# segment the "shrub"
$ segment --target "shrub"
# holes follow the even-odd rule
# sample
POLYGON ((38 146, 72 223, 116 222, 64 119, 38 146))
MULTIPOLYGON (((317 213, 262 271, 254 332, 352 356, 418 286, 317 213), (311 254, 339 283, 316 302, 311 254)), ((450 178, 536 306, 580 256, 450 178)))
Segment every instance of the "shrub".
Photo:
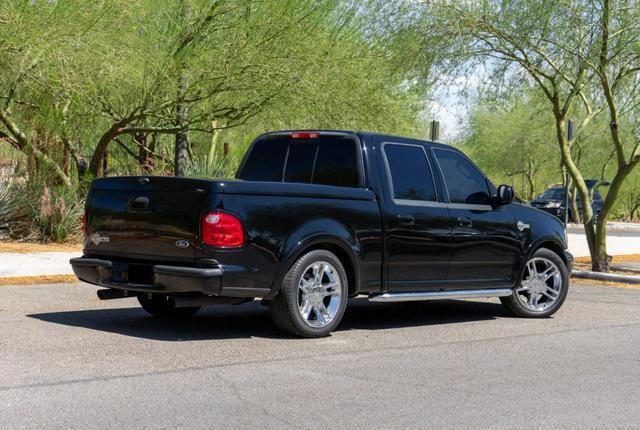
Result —
POLYGON ((237 157, 229 156, 225 158, 217 157, 212 159, 204 158, 198 158, 192 161, 187 170, 187 176, 209 179, 218 178, 234 178, 239 161, 237 157))
POLYGON ((83 209, 83 206, 78 197, 77 190, 70 190, 64 187, 50 187, 46 185, 40 187, 36 186, 32 191, 31 209, 33 217, 33 226, 36 235, 41 240, 47 242, 65 242, 80 240, 80 226, 83 209))
POLYGON ((25 241, 30 240, 48 242, 68 242, 80 240, 80 225, 83 208, 82 200, 78 189, 68 189, 63 186, 51 186, 37 182, 20 182, 16 181, 0 189, 0 239, 25 241))
POLYGON ((16 182, 9 183, 0 183, 0 240, 21 238, 25 240, 31 238, 31 209, 28 198, 25 194, 24 190, 25 186, 16 182))

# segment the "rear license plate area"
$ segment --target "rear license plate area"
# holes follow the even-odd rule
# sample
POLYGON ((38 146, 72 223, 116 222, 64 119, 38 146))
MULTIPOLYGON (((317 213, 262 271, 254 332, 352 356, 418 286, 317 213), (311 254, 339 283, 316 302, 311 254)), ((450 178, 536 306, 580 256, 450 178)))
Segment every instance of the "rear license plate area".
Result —
POLYGON ((153 285, 154 279, 153 266, 149 265, 130 264, 127 271, 128 273, 127 279, 128 283, 137 284, 149 285, 153 285))

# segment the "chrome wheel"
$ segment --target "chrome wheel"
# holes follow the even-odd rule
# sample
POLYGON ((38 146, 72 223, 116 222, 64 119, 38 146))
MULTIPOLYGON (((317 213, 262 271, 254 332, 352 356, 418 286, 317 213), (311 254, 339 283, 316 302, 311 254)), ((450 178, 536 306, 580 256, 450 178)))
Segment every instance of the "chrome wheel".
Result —
POLYGON ((298 285, 298 311, 305 323, 314 328, 324 327, 331 322, 338 312, 342 299, 342 286, 339 275, 335 267, 329 263, 324 261, 318 261, 308 266, 304 271, 298 285))
POLYGON ((540 257, 536 257, 528 261, 526 266, 524 275, 521 284, 516 290, 518 299, 525 308, 534 312, 542 312, 554 305, 560 296, 563 283, 561 272, 554 262, 546 258, 540 257))

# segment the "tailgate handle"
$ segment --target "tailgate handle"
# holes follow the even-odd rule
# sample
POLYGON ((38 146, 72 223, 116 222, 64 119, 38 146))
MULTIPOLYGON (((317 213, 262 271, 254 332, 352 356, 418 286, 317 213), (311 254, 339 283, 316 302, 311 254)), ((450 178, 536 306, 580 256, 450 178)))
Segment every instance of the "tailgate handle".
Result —
POLYGON ((130 201, 129 208, 130 211, 139 212, 148 211, 150 210, 149 205, 149 200, 148 198, 143 196, 138 196, 140 197, 136 197, 130 201))

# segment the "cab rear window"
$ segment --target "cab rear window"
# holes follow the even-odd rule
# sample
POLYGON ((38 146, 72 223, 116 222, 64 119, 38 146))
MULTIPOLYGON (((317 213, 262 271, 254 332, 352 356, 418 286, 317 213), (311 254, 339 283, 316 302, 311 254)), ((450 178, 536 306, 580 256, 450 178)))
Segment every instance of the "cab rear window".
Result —
POLYGON ((276 135, 265 137, 256 141, 237 175, 239 179, 250 181, 265 181, 307 183, 349 187, 361 187, 357 141, 352 136, 322 136, 311 138, 295 138, 288 136, 276 135))

